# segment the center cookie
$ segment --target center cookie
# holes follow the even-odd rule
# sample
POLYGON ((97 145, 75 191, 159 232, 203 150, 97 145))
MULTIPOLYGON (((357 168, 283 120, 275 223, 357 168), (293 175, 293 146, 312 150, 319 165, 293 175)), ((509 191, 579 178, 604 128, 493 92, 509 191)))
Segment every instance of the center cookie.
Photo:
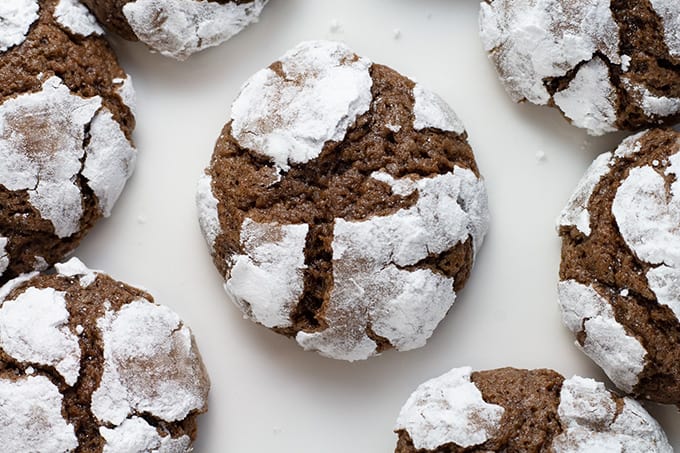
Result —
POLYGON ((220 136, 210 165, 200 183, 198 198, 201 224, 219 270, 226 280, 226 289, 247 317, 280 333, 295 338, 300 345, 334 359, 363 360, 390 348, 408 350, 423 346, 455 300, 456 292, 464 286, 488 225, 487 194, 460 120, 440 97, 390 69, 360 57, 338 42, 304 42, 247 81, 232 108, 232 117, 220 136))

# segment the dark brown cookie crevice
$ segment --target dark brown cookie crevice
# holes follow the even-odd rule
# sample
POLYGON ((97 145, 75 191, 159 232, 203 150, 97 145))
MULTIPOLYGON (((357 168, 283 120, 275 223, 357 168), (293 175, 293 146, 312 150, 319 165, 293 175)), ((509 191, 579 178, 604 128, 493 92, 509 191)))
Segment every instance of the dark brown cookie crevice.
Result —
MULTIPOLYGON (((680 322, 669 307, 659 304, 647 280, 647 272, 656 266, 640 260, 630 248, 621 235, 612 208, 616 193, 633 167, 650 166, 665 178, 668 188, 674 177, 663 172, 668 164, 668 157, 678 151, 678 134, 668 130, 657 129, 644 134, 640 140, 641 151, 626 157, 618 158, 608 173, 601 178, 588 202, 592 232, 586 237, 574 227, 561 226, 560 233, 563 241, 560 280, 574 280, 582 284, 592 286, 612 307, 616 321, 640 342, 647 352, 646 364, 632 393, 636 396, 652 399, 659 402, 677 404, 680 400, 680 322)), ((578 337, 579 343, 584 344, 586 335, 584 331, 578 337)))

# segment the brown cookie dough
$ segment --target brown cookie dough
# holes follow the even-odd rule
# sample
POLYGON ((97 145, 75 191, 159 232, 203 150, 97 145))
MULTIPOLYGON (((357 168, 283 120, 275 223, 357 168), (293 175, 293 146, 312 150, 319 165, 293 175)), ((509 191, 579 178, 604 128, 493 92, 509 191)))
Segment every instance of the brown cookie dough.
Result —
POLYGON ((663 430, 639 403, 629 398, 622 398, 607 390, 602 383, 576 376, 568 379, 551 370, 523 370, 507 368, 472 373, 471 368, 458 368, 419 386, 401 410, 395 431, 399 437, 395 453, 530 452, 612 452, 616 451, 673 452, 663 430))
POLYGON ((665 403, 680 404, 680 247, 680 197, 677 176, 680 171, 680 133, 669 130, 654 129, 628 138, 612 153, 605 153, 597 158, 586 173, 559 219, 560 235, 563 241, 559 293, 564 322, 576 335, 579 345, 607 374, 618 387, 633 395, 665 403))
POLYGON ((482 40, 508 93, 515 102, 527 101, 539 105, 548 105, 558 108, 571 123, 595 135, 617 130, 636 130, 646 127, 677 122, 680 117, 680 3, 676 0, 540 0, 485 0, 481 5, 480 23, 482 40))
POLYGON ((294 338, 306 349, 316 350, 328 357, 349 360, 365 359, 390 348, 408 350, 423 346, 446 313, 466 281, 487 228, 488 218, 486 193, 462 124, 441 98, 389 68, 362 59, 340 43, 316 41, 302 43, 248 81, 232 107, 232 117, 220 136, 211 163, 199 185, 198 200, 201 224, 219 270, 226 280, 226 289, 247 317, 280 333, 294 338))
POLYGON ((169 57, 184 60, 194 53, 210 47, 216 46, 231 38, 249 25, 257 21, 268 0, 82 0, 91 10, 106 28, 128 40, 141 41, 148 45, 151 49, 169 57))
POLYGON ((5 452, 73 452, 92 453, 109 452, 132 453, 161 452, 174 453, 189 452, 196 435, 196 417, 206 411, 209 381, 191 332, 169 308, 154 303, 151 295, 87 268, 75 258, 66 263, 56 265, 56 274, 27 274, 9 282, 0 289, 0 434, 5 452))
POLYGON ((0 153, 0 282, 25 272, 44 268, 58 261, 75 248, 83 237, 102 216, 108 216, 133 169, 136 152, 130 142, 135 122, 133 114, 134 92, 129 78, 119 66, 115 56, 104 39, 99 36, 101 31, 87 9, 74 0, 6 0, 0 8, 0 153))

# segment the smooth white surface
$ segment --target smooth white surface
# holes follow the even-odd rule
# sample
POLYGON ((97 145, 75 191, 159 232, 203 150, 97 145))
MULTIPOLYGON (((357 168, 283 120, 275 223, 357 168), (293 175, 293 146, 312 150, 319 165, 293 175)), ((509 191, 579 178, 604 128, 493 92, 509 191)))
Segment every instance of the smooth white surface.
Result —
MULTIPOLYGON (((178 312, 194 331, 212 380, 210 413, 201 417, 196 453, 277 451, 295 453, 393 452, 397 437, 391 433, 401 406, 420 383, 463 365, 484 369, 506 366, 554 368, 569 377, 574 374, 605 380, 603 373, 574 346, 572 334, 561 324, 556 291, 560 242, 555 232, 555 220, 590 163, 601 152, 613 149, 624 134, 593 138, 566 123, 557 112, 547 108, 513 104, 502 88, 477 36, 478 0, 347 0, 340 2, 313 0, 272 0, 257 23, 223 45, 194 56, 182 64, 150 53, 141 45, 115 41, 125 67, 133 76, 139 96, 136 140, 139 150, 138 167, 109 219, 100 222, 76 253, 92 268, 103 269, 120 279, 149 288, 159 301, 178 312), (358 53, 414 78, 449 102, 466 126, 489 192, 492 224, 471 278, 452 309, 425 347, 411 352, 391 352, 364 362, 344 363, 302 351, 294 342, 243 319, 240 312, 227 299, 199 228, 195 204, 196 185, 240 87, 247 78, 304 39, 343 39, 358 53)), ((646 405, 663 425, 673 445, 680 448, 680 416, 674 407, 646 405)))

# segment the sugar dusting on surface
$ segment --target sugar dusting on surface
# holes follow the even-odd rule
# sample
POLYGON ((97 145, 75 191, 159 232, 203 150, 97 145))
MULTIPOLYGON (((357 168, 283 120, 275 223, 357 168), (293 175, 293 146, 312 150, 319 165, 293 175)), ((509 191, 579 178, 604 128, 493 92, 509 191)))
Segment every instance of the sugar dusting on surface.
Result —
POLYGON ((558 413, 564 431, 553 439, 552 447, 556 453, 583 452, 612 452, 617 451, 669 453, 673 451, 663 431, 656 421, 635 400, 628 398, 623 399, 622 409, 619 411, 613 395, 605 389, 604 384, 589 379, 576 376, 564 381, 561 389, 558 413))
POLYGON ((95 18, 85 6, 78 0, 60 0, 55 8, 54 15, 58 23, 74 33, 85 37, 93 35, 102 35, 104 31, 95 18))
POLYGON ((627 392, 631 392, 638 382, 638 375, 643 369, 645 364, 646 350, 635 337, 627 333, 624 327, 615 319, 613 310, 610 304, 591 286, 584 285, 574 280, 565 280, 558 284, 559 303, 561 307, 563 323, 575 334, 583 332, 587 335, 584 344, 580 346, 589 357, 598 364, 618 387, 627 392))
POLYGON ((385 338, 399 350, 408 350, 423 346, 455 301, 454 280, 425 268, 412 270, 406 269, 433 255, 440 254, 467 240, 472 240, 476 251, 480 247, 488 225, 488 211, 484 183, 469 170, 456 167, 452 173, 416 180, 406 179, 396 180, 386 173, 374 173, 373 178, 389 184, 395 194, 405 195, 417 191, 419 195, 417 203, 413 207, 401 210, 391 215, 355 222, 336 218, 333 245, 333 273, 334 285, 324 314, 329 327, 319 332, 299 332, 296 339, 306 349, 312 349, 332 358, 348 360, 363 360, 375 354, 377 345, 368 335, 368 329, 385 338))
POLYGON ((39 5, 38 0, 2 0, 0 3, 0 34, 0 52, 4 52, 14 46, 21 44, 27 37, 30 27, 38 18, 39 5))
POLYGON ((226 291, 233 296, 235 302, 248 317, 268 327, 287 327, 291 325, 290 313, 303 293, 304 285, 303 271, 306 267, 304 252, 306 238, 309 228, 308 224, 298 225, 262 224, 246 218, 241 227, 241 242, 244 254, 233 257, 233 266, 225 284, 226 291))
POLYGON ((347 130, 359 115, 368 111, 372 98, 371 92, 372 80, 369 73, 371 61, 357 56, 342 43, 325 41, 308 41, 300 44, 280 58, 281 75, 270 68, 259 71, 246 82, 232 107, 232 133, 241 146, 268 157, 282 170, 287 170, 291 163, 305 163, 319 156, 326 142, 343 140, 347 130))
POLYGON ((421 84, 416 84, 413 90, 414 99, 415 99, 413 111, 415 116, 414 123, 414 130, 421 130, 427 128, 434 128, 446 131, 451 131, 461 135, 465 130, 463 124, 451 107, 437 94, 425 88, 421 84))
POLYGON ((240 4, 229 2, 221 4, 216 2, 200 0, 134 0, 123 5, 123 13, 131 27, 139 39, 153 49, 164 55, 180 60, 184 60, 194 53, 210 47, 216 46, 226 41, 252 23, 256 22, 268 0, 256 0, 240 4))
POLYGON ((502 417, 505 411, 503 407, 485 402, 480 391, 470 380, 471 371, 469 367, 455 369, 437 378, 432 379, 420 385, 401 409, 396 425, 395 430, 405 430, 410 435, 416 449, 433 450, 446 444, 453 443, 462 447, 470 447, 481 444, 493 437, 500 427, 502 417))
POLYGON ((150 425, 141 417, 133 416, 126 420, 120 425, 114 428, 101 427, 100 432, 105 441, 103 453, 144 453, 148 452, 159 453, 184 453, 190 451, 191 439, 185 435, 178 438, 174 439, 168 435, 162 437, 156 428, 150 425))
POLYGON ((218 201, 215 197, 212 191, 212 177, 206 173, 202 173, 197 186, 196 201, 199 217, 199 221, 201 229, 211 251, 214 252, 214 246, 216 238, 221 234, 222 230, 219 219, 218 210, 218 201))
POLYGON ((9 266, 9 257, 8 253, 6 249, 8 242, 8 238, 0 236, 0 277, 9 266))
POLYGON ((60 452, 73 451, 78 445, 73 425, 67 424, 62 414, 62 397, 57 388, 50 380, 43 376, 30 376, 16 380, 0 379, 0 435, 3 451, 12 452, 60 452))
POLYGON ((664 24, 665 40, 671 55, 680 59, 680 33, 677 31, 680 30, 680 3, 676 0, 650 0, 653 7, 656 12, 661 18, 664 24))
POLYGON ((104 370, 99 387, 93 392, 91 410, 99 421, 119 426, 128 418, 134 414, 147 412, 153 416, 169 422, 183 419, 192 411, 202 410, 206 407, 207 389, 207 377, 194 346, 189 329, 181 324, 179 317, 167 307, 157 305, 143 299, 125 305, 117 312, 110 309, 97 322, 104 344, 104 370))

